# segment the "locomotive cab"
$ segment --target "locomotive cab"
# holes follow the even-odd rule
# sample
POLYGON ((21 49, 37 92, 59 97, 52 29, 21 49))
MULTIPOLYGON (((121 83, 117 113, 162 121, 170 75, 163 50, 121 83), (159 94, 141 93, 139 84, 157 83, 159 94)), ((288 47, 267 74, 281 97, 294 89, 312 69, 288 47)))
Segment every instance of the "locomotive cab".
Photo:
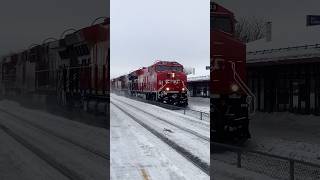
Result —
POLYGON ((187 106, 188 104, 187 92, 186 83, 186 75, 183 71, 183 66, 175 62, 167 62, 163 61, 155 64, 155 71, 157 75, 158 83, 158 91, 157 100, 161 102, 174 105, 187 106))
POLYGON ((211 92, 211 109, 211 120, 212 124, 211 133, 211 138, 217 142, 228 142, 237 143, 242 142, 250 138, 248 110, 249 105, 248 100, 248 91, 245 84, 246 74, 245 68, 246 56, 246 45, 235 38, 235 24, 236 22, 233 13, 221 6, 215 3, 211 3, 210 16, 210 53, 211 59, 210 63, 211 67, 211 92))

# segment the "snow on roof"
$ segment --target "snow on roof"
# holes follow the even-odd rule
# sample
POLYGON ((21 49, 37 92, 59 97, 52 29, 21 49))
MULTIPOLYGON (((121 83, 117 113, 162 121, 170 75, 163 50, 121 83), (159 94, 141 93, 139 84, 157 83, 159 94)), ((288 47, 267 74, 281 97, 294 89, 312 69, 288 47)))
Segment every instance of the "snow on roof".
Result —
POLYGON ((264 50, 249 52, 247 52, 247 63, 267 62, 270 61, 279 61, 291 59, 300 59, 313 58, 320 57, 320 44, 313 44, 315 45, 310 45, 291 47, 275 49, 264 50))
POLYGON ((204 69, 198 68, 195 70, 195 74, 191 74, 187 75, 187 80, 188 82, 195 81, 209 81, 210 79, 210 70, 207 70, 203 68, 204 69))
POLYGON ((210 79, 210 75, 206 75, 202 76, 188 76, 187 79, 188 82, 203 81, 209 81, 210 79))
POLYGON ((259 40, 247 43, 247 63, 251 63, 263 61, 270 61, 290 59, 307 58, 316 57, 320 57, 320 26, 306 26, 306 15, 300 15, 296 20, 296 22, 289 25, 285 23, 286 19, 277 19, 272 21, 272 40, 268 42, 264 39, 259 39, 259 40))

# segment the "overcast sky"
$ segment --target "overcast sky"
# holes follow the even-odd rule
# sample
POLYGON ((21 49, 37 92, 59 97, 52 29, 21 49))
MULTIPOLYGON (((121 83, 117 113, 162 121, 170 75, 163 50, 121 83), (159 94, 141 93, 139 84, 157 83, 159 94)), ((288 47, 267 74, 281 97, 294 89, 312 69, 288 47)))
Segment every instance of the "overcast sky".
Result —
POLYGON ((111 78, 128 73, 141 67, 150 65, 156 60, 174 60, 182 64, 187 67, 196 67, 196 74, 209 74, 205 67, 209 65, 209 42, 210 38, 209 33, 209 0, 138 0, 134 1, 130 0, 111 0, 111 54, 111 78))
POLYGON ((286 19, 289 24, 296 22, 294 18, 301 15, 312 14, 319 14, 320 10, 319 7, 320 3, 319 0, 308 0, 304 1, 298 0, 280 0, 282 1, 276 0, 243 0, 239 1, 231 0, 216 0, 216 2, 224 6, 233 11, 236 15, 241 16, 255 16, 268 18, 273 19, 279 18, 280 19, 286 19), (292 17, 290 19, 287 17, 292 17))
POLYGON ((308 0, 304 1, 298 0, 243 0, 239 1, 233 0, 216 0, 216 2, 220 4, 234 12, 236 17, 245 17, 249 18, 254 16, 263 18, 268 21, 272 21, 272 30, 273 40, 288 42, 287 44, 298 45, 298 42, 304 43, 311 42, 316 38, 320 37, 320 26, 306 27, 306 15, 320 15, 320 0, 308 0))
POLYGON ((268 43, 263 39, 259 41, 254 42, 247 45, 247 49, 250 51, 277 48, 282 48, 295 46, 299 46, 309 44, 313 44, 320 43, 320 26, 306 26, 306 15, 320 15, 320 0, 310 0, 306 1, 294 0, 271 0, 267 1, 263 0, 245 0, 241 1, 227 0, 217 0, 218 3, 224 6, 229 9, 235 13, 236 18, 243 17, 252 17, 254 16, 263 18, 268 21, 272 21, 272 41, 268 43))
POLYGON ((21 49, 26 49, 33 43, 41 44, 44 39, 50 37, 59 38, 61 33, 68 28, 73 28, 77 29, 89 26, 96 17, 105 16, 109 14, 108 0, 30 0, 26 1, 20 0, 2 0, 0 8, 0 20, 1 24, 0 31, 0 56, 4 55, 9 52, 15 52, 21 49))

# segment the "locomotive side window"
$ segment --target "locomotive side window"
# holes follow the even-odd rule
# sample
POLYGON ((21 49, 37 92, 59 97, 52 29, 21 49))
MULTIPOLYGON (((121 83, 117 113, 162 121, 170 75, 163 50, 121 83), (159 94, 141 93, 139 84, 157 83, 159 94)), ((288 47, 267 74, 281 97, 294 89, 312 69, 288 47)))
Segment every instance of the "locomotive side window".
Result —
POLYGON ((222 16, 211 16, 210 21, 210 29, 214 30, 218 30, 232 34, 233 32, 232 19, 230 17, 222 16))
POLYGON ((158 65, 157 67, 156 65, 156 70, 157 72, 164 71, 174 71, 181 72, 183 71, 183 67, 179 66, 172 66, 158 65))

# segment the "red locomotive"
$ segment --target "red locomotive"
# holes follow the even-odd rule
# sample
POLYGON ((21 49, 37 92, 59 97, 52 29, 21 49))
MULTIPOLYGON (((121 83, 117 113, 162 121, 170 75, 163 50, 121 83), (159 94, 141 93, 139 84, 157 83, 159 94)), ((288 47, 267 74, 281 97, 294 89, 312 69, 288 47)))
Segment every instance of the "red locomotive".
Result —
POLYGON ((132 72, 126 76, 122 76, 113 80, 112 81, 112 86, 117 89, 125 89, 130 95, 137 96, 142 96, 148 100, 158 101, 163 103, 182 106, 188 106, 187 86, 187 77, 185 73, 182 65, 176 62, 162 61, 158 61, 152 65, 148 67, 144 67, 132 72))
POLYGON ((210 13, 211 22, 210 25, 210 53, 211 59, 210 63, 211 67, 211 120, 212 124, 211 135, 212 140, 218 142, 239 142, 244 141, 250 138, 249 127, 249 116, 248 118, 250 101, 253 97, 244 80, 246 79, 246 49, 245 44, 239 41, 235 36, 235 18, 233 13, 218 4, 211 2, 210 13))

